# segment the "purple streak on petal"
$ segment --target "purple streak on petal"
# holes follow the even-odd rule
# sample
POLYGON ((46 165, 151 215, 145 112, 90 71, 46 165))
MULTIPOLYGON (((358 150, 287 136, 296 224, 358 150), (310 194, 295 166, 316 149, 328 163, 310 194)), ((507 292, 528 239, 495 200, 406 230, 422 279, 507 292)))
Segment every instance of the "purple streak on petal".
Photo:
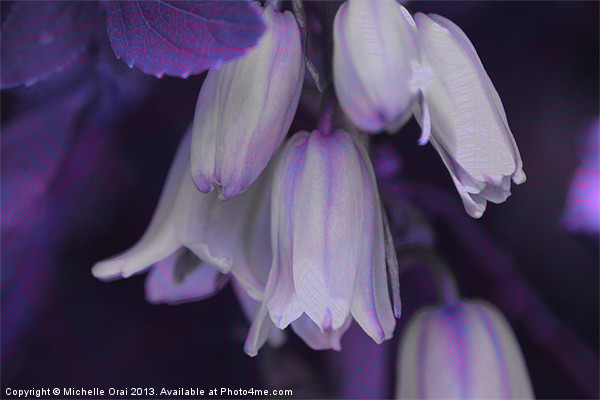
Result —
POLYGON ((294 204, 295 198, 295 189, 299 183, 303 171, 310 134, 306 132, 299 132, 290 138, 283 148, 274 174, 271 204, 271 222, 273 262, 271 268, 265 293, 265 303, 267 304, 270 316, 276 326, 283 329, 292 321, 300 317, 303 312, 299 305, 293 278, 292 266, 293 260, 293 228, 294 208, 285 205, 294 204))
POLYGON ((266 28, 259 7, 250 1, 140 1, 135 1, 109 1, 105 3, 107 8, 107 27, 112 47, 117 57, 123 59, 130 67, 135 66, 146 73, 160 77, 165 74, 184 78, 192 74, 198 74, 210 68, 218 68, 222 63, 245 55, 249 49, 255 45, 266 28))
POLYGON ((327 307, 333 315, 333 330, 341 327, 350 312, 355 285, 369 285, 369 281, 356 282, 358 268, 368 268, 367 277, 372 280, 372 259, 356 260, 362 254, 371 255, 373 250, 373 203, 372 192, 367 190, 362 181, 360 159, 352 140, 346 132, 339 130, 328 136, 316 130, 309 136, 303 168, 298 185, 293 188, 293 201, 286 202, 285 206, 293 210, 293 220, 288 222, 293 227, 292 262, 294 273, 294 283, 299 300, 308 316, 317 324, 323 324, 327 319, 327 307), (361 254, 357 252, 356 242, 361 242, 361 254))
POLYGON ((487 303, 460 301, 424 309, 410 322, 402 342, 398 372, 400 383, 399 398, 458 398, 462 399, 479 398, 533 398, 531 385, 521 351, 507 321, 494 307, 487 303))
POLYGON ((495 354, 498 365, 496 370, 500 371, 501 376, 499 377, 501 386, 500 389, 502 398, 511 398, 512 394, 510 385, 509 366, 507 365, 506 356, 503 351, 501 339, 498 330, 501 328, 498 323, 497 319, 491 319, 489 313, 480 307, 476 310, 478 317, 485 326, 486 330, 492 341, 495 354))
POLYGON ((93 55, 90 51, 92 36, 103 34, 104 26, 103 12, 96 3, 83 1, 59 1, 29 2, 19 1, 13 5, 7 18, 2 25, 1 68, 0 85, 2 89, 23 85, 30 86, 56 72, 74 64, 88 62, 93 55))
POLYGON ((209 72, 199 95, 194 120, 191 156, 191 169, 196 185, 201 192, 206 193, 216 187, 221 199, 230 199, 249 188, 261 173, 287 134, 295 114, 301 93, 304 74, 304 63, 298 29, 290 12, 279 13, 267 6, 263 15, 269 27, 261 39, 259 45, 242 58, 231 62, 219 69, 209 72))

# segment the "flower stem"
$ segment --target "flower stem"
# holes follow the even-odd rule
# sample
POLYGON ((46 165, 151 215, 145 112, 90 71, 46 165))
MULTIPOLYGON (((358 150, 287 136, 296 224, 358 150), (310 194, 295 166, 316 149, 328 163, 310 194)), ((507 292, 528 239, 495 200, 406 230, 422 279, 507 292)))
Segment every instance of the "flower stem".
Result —
POLYGON ((293 11, 298 27, 300 31, 303 50, 304 57, 307 68, 312 77, 319 92, 323 92, 323 86, 322 81, 318 72, 308 55, 308 28, 306 18, 306 14, 303 5, 302 0, 293 0, 292 5, 293 11))
POLYGON ((455 279, 448 265, 441 255, 435 250, 431 248, 421 248, 408 251, 404 254, 399 254, 399 258, 404 258, 403 263, 404 269, 416 266, 420 264, 425 264, 431 276, 435 283, 440 302, 446 304, 458 301, 460 298, 458 287, 455 279), (422 261, 420 263, 414 261, 422 261))
POLYGON ((326 88, 322 95, 320 111, 318 123, 317 130, 323 134, 327 135, 332 133, 336 106, 336 101, 330 88, 326 88))

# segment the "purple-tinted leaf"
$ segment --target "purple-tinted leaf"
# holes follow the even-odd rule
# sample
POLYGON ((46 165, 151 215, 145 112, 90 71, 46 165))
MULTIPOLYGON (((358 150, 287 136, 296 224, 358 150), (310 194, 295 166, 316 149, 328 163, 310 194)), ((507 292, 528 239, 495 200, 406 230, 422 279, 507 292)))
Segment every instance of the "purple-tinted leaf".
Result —
POLYGON ((111 209, 108 200, 123 195, 123 190, 129 182, 129 170, 117 152, 115 129, 119 129, 120 119, 137 106, 147 93, 150 78, 136 71, 130 70, 112 56, 86 64, 84 69, 75 67, 57 79, 47 79, 31 88, 21 87, 9 90, 18 106, 6 119, 2 127, 1 144, 1 243, 2 343, 3 362, 15 357, 23 357, 22 350, 17 344, 34 328, 30 320, 51 306, 47 293, 52 278, 62 266, 59 257, 66 241, 101 228, 107 214, 111 209))
POLYGON ((107 24, 109 37, 116 56, 123 59, 130 67, 135 66, 146 73, 160 77, 164 74, 181 77, 200 73, 210 68, 218 68, 223 62, 242 56, 256 44, 266 28, 260 9, 257 5, 248 1, 158 1, 110 1, 105 3, 107 7, 107 24))
POLYGON ((7 17, 2 26, 0 87, 4 89, 22 85, 30 86, 54 72, 89 58, 90 42, 95 33, 99 33, 103 25, 103 13, 96 3, 88 2, 50 1, 46 2, 17 2, 13 4, 7 17))

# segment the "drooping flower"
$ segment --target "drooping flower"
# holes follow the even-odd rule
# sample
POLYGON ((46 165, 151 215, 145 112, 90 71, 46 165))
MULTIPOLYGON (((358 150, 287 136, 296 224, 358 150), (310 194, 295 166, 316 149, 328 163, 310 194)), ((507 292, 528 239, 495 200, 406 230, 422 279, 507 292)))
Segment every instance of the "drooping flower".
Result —
POLYGON ((191 169, 195 184, 201 192, 208 193, 216 187, 221 198, 229 199, 244 191, 256 180, 280 145, 287 133, 297 108, 301 91, 305 67, 297 24, 290 12, 276 12, 270 5, 264 8, 264 18, 268 26, 257 47, 242 58, 228 63, 217 70, 210 70, 205 80, 198 99, 194 121, 191 151, 191 169))
POLYGON ((324 134, 318 131, 297 133, 285 144, 275 170, 271 205, 272 263, 263 300, 250 332, 246 348, 249 354, 255 354, 264 341, 265 334, 261 329, 261 321, 270 317, 276 326, 283 329, 291 323, 294 330, 315 348, 339 347, 339 339, 354 318, 377 343, 391 337, 396 323, 388 292, 386 262, 392 262, 393 249, 386 249, 386 242, 383 217, 372 166, 365 149, 344 131, 338 130, 330 134, 324 134), (311 344, 311 335, 316 336, 311 344))
POLYGON ((524 359, 517 341, 508 323, 499 310, 487 302, 481 301, 457 301, 437 307, 429 307, 420 311, 411 319, 402 338, 399 356, 396 398, 409 399, 458 398, 462 399, 491 398, 513 399, 518 398, 535 398, 524 359))
MULTIPOLYGON (((273 345, 282 344, 283 332, 274 326, 270 318, 255 317, 263 298, 271 264, 271 221, 270 216, 271 182, 274 168, 269 167, 248 191, 230 200, 220 201, 215 192, 206 194, 198 192, 189 173, 189 153, 191 132, 187 132, 179 147, 152 220, 147 230, 139 242, 118 256, 99 262, 93 267, 92 272, 98 279, 109 280, 149 271, 146 281, 146 296, 149 302, 173 304, 202 300, 218 292, 228 281, 232 282, 235 292, 245 314, 262 336, 258 338, 251 332, 248 342, 261 341, 250 354, 254 355, 267 340, 273 345)), ((323 333, 316 324, 305 315, 292 322, 292 328, 313 349, 339 349, 341 337, 352 321, 349 317, 343 329, 323 333)))
POLYGON ((126 278, 144 271, 152 265, 175 255, 186 256, 179 253, 182 248, 188 248, 201 260, 223 273, 233 272, 249 289, 255 298, 260 298, 260 276, 268 274, 270 263, 269 225, 270 189, 270 176, 261 177, 251 190, 236 198, 228 201, 220 201, 215 193, 202 194, 196 189, 189 171, 189 155, 191 131, 188 131, 178 149, 154 215, 146 231, 138 243, 120 255, 97 263, 92 270, 93 274, 100 279, 126 278))
POLYGON ((444 17, 417 13, 415 17, 421 53, 421 65, 417 68, 419 84, 422 97, 416 116, 423 129, 423 139, 428 138, 439 153, 450 173, 467 211, 474 218, 482 217, 488 201, 502 204, 510 195, 511 178, 518 185, 526 180, 519 151, 508 124, 505 112, 497 92, 485 71, 472 44, 459 27, 444 17))
POLYGON ((417 47, 414 29, 414 22, 406 9, 395 0, 348 0, 339 9, 335 18, 334 31, 333 76, 337 96, 341 107, 356 126, 365 132, 376 133, 385 130, 393 132, 400 128, 411 115, 411 108, 417 91, 410 87, 412 76, 412 65, 417 57, 417 47))
MULTIPOLYGON (((222 288, 227 279, 222 275, 231 273, 237 284, 244 288, 244 294, 256 302, 260 301, 271 263, 269 221, 271 172, 266 171, 249 191, 229 201, 220 201, 215 192, 206 194, 198 192, 191 178, 189 156, 191 133, 190 129, 183 139, 178 149, 154 215, 144 235, 134 246, 119 255, 97 263, 92 269, 93 276, 103 280, 124 278, 150 270, 146 283, 146 295, 150 302, 175 304, 186 301, 198 300, 212 295, 222 288)), ((282 334, 266 319, 263 327, 272 339, 282 334)), ((244 297, 238 296, 247 311, 249 301, 244 297)))

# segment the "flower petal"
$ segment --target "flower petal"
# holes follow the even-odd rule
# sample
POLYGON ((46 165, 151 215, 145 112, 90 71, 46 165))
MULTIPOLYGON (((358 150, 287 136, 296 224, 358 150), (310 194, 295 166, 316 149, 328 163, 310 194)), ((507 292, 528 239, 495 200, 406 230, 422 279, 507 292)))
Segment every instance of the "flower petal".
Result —
POLYGON ((265 290, 264 304, 268 309, 271 319, 277 327, 284 329, 293 321, 300 317, 303 311, 299 304, 293 279, 292 259, 293 243, 293 232, 287 220, 290 216, 290 211, 284 203, 291 195, 292 188, 297 185, 304 162, 309 132, 300 132, 291 137, 283 147, 275 168, 271 201, 271 236, 273 260, 265 290))
POLYGON ((334 82, 338 99, 343 110, 358 127, 367 132, 375 133, 384 130, 394 132, 410 118, 410 110, 416 92, 410 85, 412 73, 412 60, 417 58, 417 48, 412 18, 403 6, 393 0, 349 0, 340 6, 334 22, 334 53, 333 58, 334 82))
MULTIPOLYGON (((251 324, 253 324, 255 320, 260 307, 260 302, 254 299, 248 295, 248 291, 236 280, 232 280, 232 285, 237 298, 246 317, 251 324)), ((279 347, 285 343, 286 337, 285 332, 277 328, 267 319, 262 323, 265 324, 266 342, 267 340, 272 347, 279 347)), ((256 353, 264 343, 264 340, 256 349, 256 353)), ((252 341, 249 333, 247 340, 252 341)), ((257 355, 255 353, 251 355, 257 355)))
MULTIPOLYGON (((356 320, 366 333, 378 343, 392 337, 395 326, 395 318, 389 296, 387 273, 387 263, 397 263, 393 249, 386 249, 385 229, 383 215, 373 167, 367 149, 357 142, 356 149, 360 155, 361 167, 361 179, 363 183, 363 191, 370 197, 364 208, 369 213, 370 227, 370 234, 362 239, 363 247, 358 260, 357 282, 352 307, 352 314, 356 320)), ((388 242, 392 241, 390 236, 388 242)))
POLYGON ((206 78, 198 100, 194 121, 191 157, 194 182, 200 191, 206 193, 217 187, 221 199, 229 199, 244 191, 256 180, 284 139, 290 126, 298 104, 304 76, 304 65, 298 28, 291 12, 278 13, 268 5, 263 12, 269 27, 261 39, 258 46, 241 59, 230 62, 218 70, 211 70, 206 78))
POLYGON ((371 252, 372 244, 372 196, 362 183, 360 159, 352 139, 346 132, 339 130, 328 136, 316 131, 309 136, 301 175, 289 198, 283 201, 293 215, 289 222, 293 230, 293 245, 292 256, 294 283, 300 303, 308 316, 325 331, 340 328, 349 315, 357 278, 357 271, 362 265, 361 254, 371 252))
POLYGON ((305 314, 302 314, 299 318, 292 322, 291 326, 295 333, 313 350, 327 350, 331 349, 341 351, 341 338, 348 329, 353 321, 352 317, 349 316, 340 328, 324 332, 305 314))
POLYGON ((175 218, 176 235, 179 242, 190 249, 200 258, 210 265, 224 273, 232 272, 255 299, 261 300, 271 262, 270 233, 270 221, 269 217, 270 205, 270 183, 272 172, 266 171, 249 191, 233 199, 225 201, 220 200, 216 193, 199 193, 191 178, 188 174, 185 183, 181 189, 180 201, 175 218))
POLYGON ((180 249, 165 259, 155 264, 146 279, 145 286, 147 301, 154 304, 163 303, 174 305, 186 302, 197 301, 214 295, 224 286, 227 281, 218 271, 204 263, 184 247, 180 249))
POLYGON ((409 323, 401 343, 397 394, 397 398, 533 398, 533 392, 521 351, 508 323, 497 309, 485 302, 456 302, 435 308, 431 307, 420 311, 409 323))
POLYGON ((107 280, 122 277, 126 278, 143 271, 158 261, 168 257, 181 246, 177 240, 173 223, 173 217, 177 209, 177 204, 180 190, 184 183, 189 164, 190 133, 188 131, 179 146, 158 203, 156 210, 146 231, 140 240, 132 247, 119 255, 95 264, 92 269, 92 273, 96 278, 107 280))
POLYGON ((521 157, 507 122, 505 113, 497 93, 485 71, 472 45, 464 33, 452 22, 440 16, 417 13, 415 17, 422 50, 423 61, 433 72, 433 78, 421 87, 424 99, 423 116, 417 115, 417 120, 427 128, 426 111, 430 114, 432 134, 431 142, 439 153, 448 169, 470 215, 477 218, 483 214, 487 201, 502 202, 510 195, 510 186, 504 177, 512 177, 516 184, 524 182, 521 157))

